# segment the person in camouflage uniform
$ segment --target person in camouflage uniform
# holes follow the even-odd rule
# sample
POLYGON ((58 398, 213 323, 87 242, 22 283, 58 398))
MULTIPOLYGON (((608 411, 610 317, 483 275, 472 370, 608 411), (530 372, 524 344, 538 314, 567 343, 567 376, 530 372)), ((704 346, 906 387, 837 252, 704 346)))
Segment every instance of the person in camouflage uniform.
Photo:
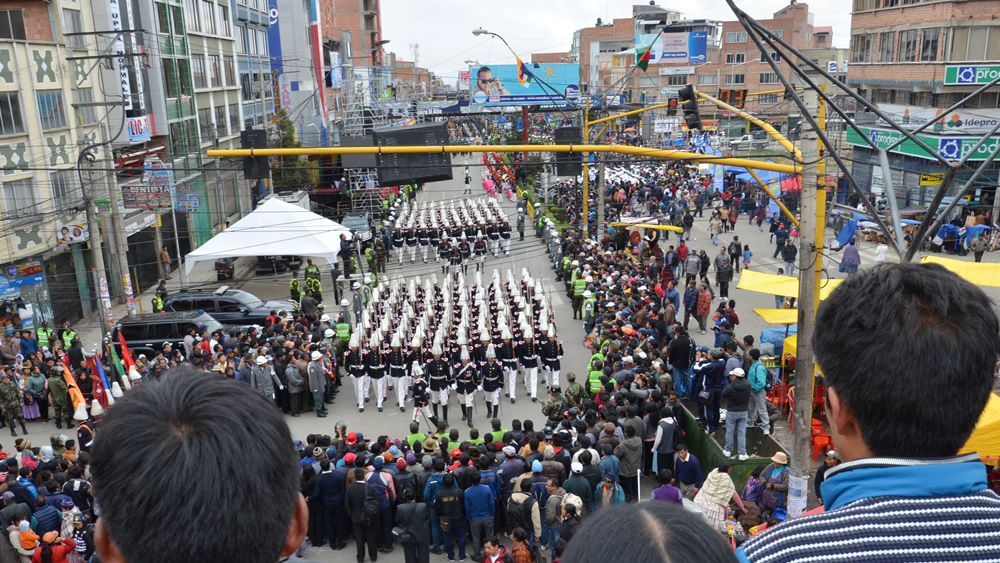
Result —
POLYGON ((586 390, 580 384, 576 383, 576 377, 574 373, 567 374, 568 386, 564 396, 569 407, 581 407, 588 398, 586 390))
POLYGON ((52 374, 48 379, 48 388, 52 397, 51 406, 53 410, 53 417, 57 428, 62 429, 61 421, 65 419, 67 424, 67 428, 73 428, 74 426, 71 407, 67 385, 63 376, 63 367, 58 365, 53 368, 52 374))
POLYGON ((386 249, 384 243, 380 237, 375 237, 374 248, 376 256, 376 262, 377 272, 381 273, 385 273, 387 257, 386 249))
POLYGON ((542 408, 542 413, 547 417, 550 424, 555 425, 559 424, 563 417, 563 412, 567 407, 566 400, 561 396, 559 387, 551 387, 551 397, 549 401, 545 402, 542 408))
POLYGON ((22 412, 22 400, 21 395, 16 385, 11 382, 9 374, 5 372, 0 377, 0 406, 4 415, 6 424, 9 426, 12 436, 17 436, 14 422, 15 418, 19 423, 24 434, 28 434, 22 412))

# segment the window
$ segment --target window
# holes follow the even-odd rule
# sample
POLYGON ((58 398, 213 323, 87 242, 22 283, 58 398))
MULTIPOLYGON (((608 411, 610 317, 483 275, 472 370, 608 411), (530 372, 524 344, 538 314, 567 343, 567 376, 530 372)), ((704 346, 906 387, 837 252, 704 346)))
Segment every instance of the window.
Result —
POLYGON ((874 9, 876 0, 854 0, 854 11, 856 12, 869 10, 874 9))
POLYGON ((216 16, 215 3, 210 0, 201 0, 201 18, 204 25, 204 30, 206 34, 213 35, 217 34, 216 16))
POLYGON ((783 39, 783 30, 772 30, 773 33, 779 38, 783 39))
POLYGON ((182 96, 191 96, 191 79, 190 62, 185 59, 178 59, 177 64, 180 94, 182 96))
MULTIPOLYGON (((62 11, 63 15, 63 21, 66 33, 77 33, 85 31, 79 10, 68 9, 64 8, 62 11)), ((84 36, 71 35, 67 37, 67 44, 70 48, 77 49, 86 49, 86 40, 84 36)))
MULTIPOLYGON (((97 121, 96 116, 96 108, 92 106, 76 107, 76 113, 79 124, 84 125, 92 124, 97 121)), ((77 104, 92 103, 94 100, 92 88, 78 89, 74 91, 75 100, 77 104)))
POLYGON ((124 339, 128 341, 133 340, 142 340, 145 338, 146 328, 147 325, 137 324, 130 324, 120 326, 120 333, 124 339))
POLYGON ((242 304, 235 300, 227 300, 219 299, 219 313, 240 313, 243 307, 242 304))
POLYGON ((224 56, 224 70, 226 82, 226 86, 234 86, 237 84, 235 76, 235 58, 231 55, 224 56))
POLYGON ((198 5, 198 3, 193 0, 189 0, 184 3, 185 11, 185 18, 188 31, 199 32, 201 31, 200 11, 198 5))
POLYGON ((155 323, 149 325, 149 331, 146 338, 150 340, 157 340, 155 341, 166 340, 177 338, 173 331, 174 325, 171 323, 155 323))
POLYGON ((31 178, 26 179, 5 181, 2 185, 2 192, 5 211, 9 214, 21 217, 35 214, 35 199, 31 178))
POLYGON ((725 60, 726 64, 745 64, 746 60, 746 56, 745 53, 727 53, 725 60))
POLYGON ((880 34, 879 62, 892 62, 894 56, 895 50, 896 32, 885 32, 880 34))
POLYGON ((174 34, 178 36, 181 36, 185 34, 186 27, 184 24, 182 13, 180 8, 176 6, 171 6, 171 10, 174 34))
POLYGON ((247 30, 248 44, 248 53, 252 55, 258 55, 258 39, 256 30, 248 28, 247 30))
POLYGON ((759 78, 759 84, 778 84, 778 79, 776 73, 760 73, 759 78))
POLYGON ((908 30, 900 32, 900 61, 905 62, 913 62, 917 60, 918 38, 918 30, 908 30))
POLYGON ((1000 27, 974 27, 970 28, 953 28, 952 33, 952 41, 949 61, 972 61, 995 60, 1000 59, 1000 27))
POLYGON ((274 89, 273 84, 271 80, 271 74, 267 73, 265 74, 261 74, 261 89, 264 95, 264 99, 269 99, 273 98, 274 93, 274 89))
POLYGON ((63 106, 62 91, 54 90, 56 91, 42 91, 37 93, 37 101, 42 130, 45 131, 62 128, 66 127, 66 120, 63 106))
POLYGON ((215 129, 212 120, 211 108, 200 108, 198 111, 199 129, 202 139, 212 139, 214 135, 213 134, 215 129))
POLYGON ((921 38, 920 61, 937 61, 937 57, 939 38, 939 28, 930 28, 922 30, 921 38))
MULTIPOLYGON (((769 53, 771 59, 775 62, 781 62, 782 59, 781 54, 775 51, 769 53)), ((762 51, 759 58, 759 62, 766 63, 767 60, 762 51)))
POLYGON ((262 86, 261 75, 258 73, 253 73, 252 80, 252 88, 253 98, 256 100, 261 100, 261 95, 262 86))
POLYGON ((236 44, 236 52, 240 54, 246 54, 249 52, 248 43, 248 37, 247 28, 244 26, 236 26, 237 33, 236 44))
POLYGON ((760 106, 777 104, 779 101, 779 94, 764 94, 759 96, 758 97, 758 105, 760 106))
POLYGON ((672 75, 667 77, 668 79, 668 86, 685 86, 688 82, 688 75, 672 75))
POLYGON ((0 10, 0 39, 27 40, 22 9, 12 9, 10 10, 0 10))
POLYGON ((209 71, 211 78, 211 87, 219 87, 223 86, 222 78, 221 57, 220 55, 209 55, 209 71))
POLYGON ((205 59, 203 55, 192 55, 191 59, 191 63, 193 82, 196 89, 208 88, 205 64, 205 59))
POLYGON ((0 135, 9 135, 22 134, 24 130, 18 92, 0 92, 0 135))
POLYGON ((169 9, 165 3, 155 3, 155 9, 157 17, 157 29, 160 34, 170 34, 170 22, 169 9))
POLYGON ((230 127, 233 133, 237 133, 240 129, 239 124, 239 104, 230 104, 228 107, 229 121, 230 127))
POLYGON ((222 137, 227 135, 227 121, 226 106, 218 106, 214 108, 216 131, 217 137, 222 137))
MULTIPOLYGON (((269 46, 267 38, 266 32, 262 30, 258 30, 260 49, 260 54, 265 55, 269 55, 269 46)), ((312 33, 310 33, 306 36, 309 37, 311 43, 312 33)))
POLYGON ((50 185, 55 209, 61 209, 74 206, 84 199, 77 172, 74 168, 68 170, 61 170, 50 173, 50 185))
POLYGON ((219 30, 219 34, 225 37, 232 37, 231 24, 229 17, 229 11, 227 6, 218 5, 217 8, 219 30))
POLYGON ((171 100, 180 96, 180 91, 179 82, 176 75, 176 61, 168 58, 161 59, 163 79, 166 97, 171 100))
POLYGON ((741 85, 745 83, 745 75, 741 73, 737 74, 725 74, 725 85, 741 85))
POLYGON ((877 36, 874 34, 867 34, 863 35, 856 35, 852 37, 852 45, 851 49, 852 57, 852 62, 860 62, 862 63, 873 62, 874 58, 875 41, 877 36))
POLYGON ((746 43, 747 39, 747 35, 746 31, 737 31, 735 32, 726 32, 726 43, 746 43))
POLYGON ((249 73, 241 73, 240 76, 241 100, 245 102, 250 102, 253 98, 253 90, 249 73))
POLYGON ((717 85, 718 81, 718 74, 702 74, 698 76, 698 85, 717 85))

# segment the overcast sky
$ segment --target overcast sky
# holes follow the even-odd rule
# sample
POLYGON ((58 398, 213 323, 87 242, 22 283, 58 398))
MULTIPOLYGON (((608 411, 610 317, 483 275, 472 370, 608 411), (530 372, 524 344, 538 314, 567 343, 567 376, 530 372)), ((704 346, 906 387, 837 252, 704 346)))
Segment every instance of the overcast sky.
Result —
MULTIPOLYGON (((570 50, 574 30, 594 25, 599 17, 605 21, 631 17, 631 5, 642 3, 628 0, 452 0, 381 0, 382 36, 391 42, 385 47, 404 60, 412 60, 412 44, 419 44, 419 66, 428 68, 449 82, 457 80, 458 71, 467 68, 464 60, 475 60, 482 64, 513 63, 513 58, 500 40, 487 36, 473 36, 471 30, 481 27, 502 35, 523 60, 529 61, 531 53, 570 50)), ((809 4, 816 26, 833 25, 835 47, 848 47, 850 32, 850 3, 845 1, 823 0, 809 4)), ((725 2, 708 0, 699 7, 683 13, 690 19, 736 20, 725 2)), ((756 19, 767 19, 787 4, 788 0, 739 0, 738 5, 756 19)), ((658 5, 676 10, 692 3, 688 0, 670 2, 657 0, 658 5)))

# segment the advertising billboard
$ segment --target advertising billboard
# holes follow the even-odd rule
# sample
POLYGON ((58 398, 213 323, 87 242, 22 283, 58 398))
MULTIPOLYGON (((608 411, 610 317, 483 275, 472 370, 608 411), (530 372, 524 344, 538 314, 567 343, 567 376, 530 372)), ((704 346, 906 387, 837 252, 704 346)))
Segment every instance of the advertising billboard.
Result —
POLYGON ((558 105, 568 105, 567 99, 575 103, 580 97, 579 64, 537 64, 527 63, 526 67, 535 78, 523 86, 519 82, 516 64, 470 67, 469 73, 472 106, 496 106, 541 104, 558 105))
POLYGON ((654 34, 637 34, 635 40, 636 49, 642 49, 651 46, 650 64, 688 64, 705 63, 707 59, 707 32, 703 31, 687 32, 663 33, 658 37, 654 34))

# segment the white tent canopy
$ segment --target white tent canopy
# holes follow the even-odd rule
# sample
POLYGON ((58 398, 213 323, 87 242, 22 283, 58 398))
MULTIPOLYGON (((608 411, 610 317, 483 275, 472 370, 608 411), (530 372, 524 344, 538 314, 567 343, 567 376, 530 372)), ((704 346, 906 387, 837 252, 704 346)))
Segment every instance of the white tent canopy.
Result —
POLYGON ((185 270, 189 274, 197 262, 229 257, 288 255, 307 257, 324 258, 331 264, 335 263, 341 247, 340 236, 345 233, 350 240, 351 234, 349 229, 317 214, 273 197, 251 213, 220 233, 185 257, 185 270))

